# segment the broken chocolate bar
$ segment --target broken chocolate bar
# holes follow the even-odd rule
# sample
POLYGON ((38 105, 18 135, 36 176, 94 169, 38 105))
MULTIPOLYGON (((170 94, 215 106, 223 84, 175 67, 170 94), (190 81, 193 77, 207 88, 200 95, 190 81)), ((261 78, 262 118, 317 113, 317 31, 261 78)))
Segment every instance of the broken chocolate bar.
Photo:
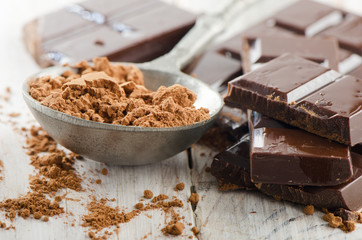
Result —
POLYGON ((311 38, 307 38, 299 36, 263 36, 255 39, 247 38, 243 38, 242 43, 242 60, 244 72, 248 72, 255 69, 262 64, 267 62, 285 53, 290 53, 310 60, 315 62, 320 63, 324 66, 338 71, 338 59, 339 49, 337 40, 332 38, 328 39, 311 38))
POLYGON ((39 18, 27 24, 24 29, 24 39, 27 48, 40 66, 45 67, 51 65, 62 64, 66 62, 77 62, 85 59, 90 60, 94 57, 106 56, 112 61, 141 62, 151 60, 168 52, 183 36, 193 25, 196 19, 195 15, 173 6, 159 1, 104 0, 101 5, 97 0, 89 0, 59 10, 39 18))
POLYGON ((342 22, 343 18, 343 14, 341 11, 326 5, 325 5, 312 1, 303 0, 305 1, 299 1, 293 4, 278 12, 274 17, 276 25, 295 32, 309 37, 313 36, 322 31, 330 27, 338 24, 342 22))
POLYGON ((351 71, 349 72, 348 73, 348 74, 356 77, 360 79, 362 79, 362 65, 359 66, 351 71))
POLYGON ((360 124, 362 120, 362 80, 356 78, 351 76, 344 76, 337 72, 323 67, 318 64, 290 54, 285 54, 269 62, 258 69, 235 79, 230 82, 225 102, 231 106, 246 109, 250 109, 300 128, 323 137, 353 146, 358 143, 362 142, 362 125, 360 124))
POLYGON ((253 183, 267 183, 291 185, 333 186, 341 184, 347 181, 351 178, 353 173, 350 152, 348 146, 334 142, 299 129, 290 126, 252 111, 248 111, 250 135, 250 174, 253 183))
MULTIPOLYGON (((346 183, 336 186, 325 186, 321 187, 309 186, 296 186, 273 184, 254 184, 258 189, 265 194, 277 198, 301 204, 307 205, 311 204, 315 206, 332 209, 343 208, 358 212, 362 207, 362 155, 357 154, 352 152, 353 172, 352 178, 346 183)), ((253 189, 253 185, 250 179, 248 139, 243 137, 243 140, 226 151, 219 154, 215 157, 211 166, 211 172, 217 179, 221 190, 247 189, 253 189)))

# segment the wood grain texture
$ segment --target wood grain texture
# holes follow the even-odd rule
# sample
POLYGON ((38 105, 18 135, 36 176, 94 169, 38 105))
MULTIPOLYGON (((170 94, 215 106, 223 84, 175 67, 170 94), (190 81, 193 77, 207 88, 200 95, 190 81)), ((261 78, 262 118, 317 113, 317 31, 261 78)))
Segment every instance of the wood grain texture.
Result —
MULTIPOLYGON (((107 166, 90 160, 77 161, 76 168, 80 174, 85 173, 85 179, 83 185, 87 190, 79 193, 69 190, 64 190, 56 193, 60 195, 67 193, 68 200, 61 202, 67 213, 45 223, 38 220, 17 218, 13 223, 16 229, 5 231, 0 229, 0 239, 57 239, 88 239, 86 229, 79 226, 86 211, 85 205, 89 200, 90 193, 99 197, 116 198, 112 205, 131 210, 141 197, 144 189, 150 189, 156 194, 163 193, 180 198, 185 206, 180 210, 185 217, 184 222, 193 225, 187 226, 184 234, 178 238, 164 237, 159 230, 165 225, 165 214, 157 210, 143 213, 128 223, 120 225, 119 234, 113 234, 109 239, 142 239, 146 234, 148 239, 188 239, 191 234, 191 227, 196 224, 200 230, 199 239, 361 239, 361 225, 355 232, 346 234, 338 229, 331 229, 321 218, 321 213, 316 213, 312 216, 305 216, 302 212, 302 206, 284 202, 278 202, 259 193, 242 191, 223 193, 218 191, 213 177, 204 171, 206 166, 210 166, 214 153, 207 148, 195 144, 192 149, 193 169, 189 168, 187 152, 183 152, 161 163, 146 166, 130 167, 107 166), (191 189, 200 195, 200 201, 194 213, 187 200, 191 193, 191 189), (185 191, 175 192, 173 187, 179 182, 185 182, 185 191), (110 173, 104 176, 96 171, 106 167, 110 173), (103 181, 98 185, 90 183, 99 178, 103 181)), ((0 183, 0 201, 7 198, 15 198, 29 190, 28 177, 35 169, 29 165, 29 158, 25 153, 25 138, 19 129, 23 127, 29 127, 36 123, 25 105, 21 95, 21 83, 29 76, 40 70, 25 49, 22 39, 22 27, 28 20, 78 0, 15 0, 6 2, 4 7, 0 8, 0 66, 1 71, 0 90, 0 98, 8 95, 4 89, 11 87, 10 101, 0 101, 0 159, 4 164, 3 179, 0 183), (9 117, 9 113, 21 113, 18 118, 9 117)), ((221 41, 294 0, 260 0, 258 5, 250 7, 248 11, 238 17, 233 25, 214 42, 221 41)), ((196 12, 213 12, 225 2, 216 0, 166 0, 169 2, 196 12)), ((341 5, 357 12, 362 12, 359 0, 347 0, 341 5)), ((0 220, 4 222, 4 213, 0 211, 0 220)), ((332 3, 340 5, 342 1, 331 0, 332 3)))

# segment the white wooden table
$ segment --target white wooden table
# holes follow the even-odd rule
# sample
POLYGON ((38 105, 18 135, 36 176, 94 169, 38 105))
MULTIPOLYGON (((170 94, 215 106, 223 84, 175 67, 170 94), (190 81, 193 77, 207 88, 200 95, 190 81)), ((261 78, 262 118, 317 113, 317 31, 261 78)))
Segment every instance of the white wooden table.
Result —
MULTIPOLYGON (((192 148, 191 165, 185 151, 161 163, 136 167, 107 167, 110 173, 105 176, 96 173, 94 169, 102 169, 105 165, 88 160, 76 162, 76 169, 81 175, 84 171, 87 178, 103 180, 101 185, 90 185, 96 197, 116 198, 114 206, 118 205, 122 209, 132 209, 134 204, 138 202, 145 189, 150 189, 156 194, 162 193, 176 196, 183 201, 182 215, 185 216, 184 222, 197 226, 201 230, 198 239, 362 239, 362 226, 358 224, 357 228, 354 232, 347 234, 338 229, 332 229, 321 219, 322 213, 317 211, 312 217, 304 215, 302 206, 282 201, 278 202, 257 192, 238 191, 225 193, 218 192, 215 179, 205 171, 205 166, 210 166, 214 152, 204 147, 196 145, 192 148), (200 201, 194 212, 187 200, 191 193, 191 189, 200 195, 200 201), (175 192, 174 188, 177 182, 185 182, 185 191, 175 192), (89 173, 92 169, 95 173, 89 173)), ((11 93, 9 102, 0 101, 0 159, 4 164, 4 170, 0 173, 3 179, 0 183, 0 200, 16 197, 28 191, 28 175, 34 172, 24 148, 25 139, 18 129, 36 124, 22 99, 21 92, 21 85, 24 79, 40 69, 27 52, 22 41, 22 27, 24 23, 39 15, 76 1, 72 0, 4 0, 0 9, 0 68, 1 72, 0 89, 0 97, 6 96, 6 88, 10 87, 11 93), (20 117, 14 118, 8 117, 9 113, 20 113, 20 117)), ((86 213, 85 204, 88 200, 89 192, 74 192, 67 189, 67 197, 82 200, 80 201, 63 201, 60 205, 66 209, 66 214, 53 218, 48 222, 18 218, 14 222, 15 230, 0 230, 0 239, 88 239, 86 229, 80 227, 81 215, 86 213), (67 223, 75 221, 74 227, 67 223)), ((140 215, 128 223, 121 224, 119 234, 113 234, 109 239, 141 239, 148 233, 148 239, 168 239, 173 237, 164 237, 160 230, 164 225, 164 217, 161 211, 155 210, 140 215)), ((265 17, 293 0, 259 0, 265 4, 252 7, 238 18, 232 26, 218 40, 224 39, 256 21, 261 17, 265 17)), ((220 0, 167 0, 172 3, 196 12, 213 12, 225 2, 220 0)), ((350 10, 358 13, 362 13, 362 4, 360 0, 324 0, 323 2, 350 10)), ((184 234, 174 239, 187 239, 192 235, 190 226, 186 225, 184 234)), ((0 211, 0 221, 4 221, 4 213, 0 211)), ((88 184, 86 179, 83 184, 88 184)))

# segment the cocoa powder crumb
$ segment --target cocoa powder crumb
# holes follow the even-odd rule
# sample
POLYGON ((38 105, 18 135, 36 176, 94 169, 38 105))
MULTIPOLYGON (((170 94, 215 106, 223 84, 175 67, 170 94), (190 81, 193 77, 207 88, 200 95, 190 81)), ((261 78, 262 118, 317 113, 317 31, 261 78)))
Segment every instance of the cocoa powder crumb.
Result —
POLYGON ((205 169, 205 172, 210 173, 211 171, 211 169, 208 165, 205 169))
POLYGON ((166 233, 173 235, 181 235, 185 227, 183 223, 179 222, 175 222, 177 223, 167 225, 165 229, 166 233))
POLYGON ((182 181, 180 184, 179 182, 176 186, 175 190, 180 191, 184 190, 185 186, 185 185, 182 181))
POLYGON ((157 196, 152 199, 152 201, 153 203, 164 200, 170 198, 168 196, 164 194, 161 194, 157 196))
POLYGON ((303 210, 306 215, 313 215, 313 214, 315 210, 313 205, 308 205, 306 206, 305 206, 304 210, 303 210))
POLYGON ((108 170, 105 168, 104 167, 101 171, 101 172, 103 175, 107 175, 108 174, 108 170))
POLYGON ((144 193, 144 197, 147 199, 151 199, 153 196, 153 192, 149 190, 145 190, 144 193))
POLYGON ((194 234, 194 235, 198 235, 200 231, 199 230, 195 225, 194 227, 191 228, 193 229, 191 229, 194 234))
POLYGON ((96 182, 96 184, 101 184, 102 182, 102 180, 101 179, 97 179, 96 182))
POLYGON ((47 216, 46 215, 43 219, 44 222, 48 222, 49 221, 49 217, 47 216))
POLYGON ((0 222, 0 228, 6 228, 6 223, 2 222, 0 222))
POLYGON ((199 195, 196 193, 191 193, 191 195, 188 200, 189 200, 189 202, 195 206, 196 206, 199 201, 199 195))
POLYGON ((133 65, 127 66, 110 63, 107 58, 93 58, 94 67, 84 61, 73 67, 78 68, 79 73, 67 71, 60 76, 55 77, 45 76, 38 78, 30 83, 29 89, 29 94, 43 105, 72 116, 85 119, 104 123, 117 124, 128 126, 153 127, 161 128, 189 125, 209 119, 209 110, 205 108, 196 109, 193 104, 196 100, 196 95, 190 90, 178 84, 169 87, 161 86, 157 91, 153 92, 145 88, 143 75, 141 71, 133 65))
POLYGON ((61 202, 62 201, 62 197, 61 196, 57 196, 53 199, 57 202, 61 202))
POLYGON ((140 210, 144 208, 144 204, 142 203, 137 203, 135 206, 136 209, 140 210))

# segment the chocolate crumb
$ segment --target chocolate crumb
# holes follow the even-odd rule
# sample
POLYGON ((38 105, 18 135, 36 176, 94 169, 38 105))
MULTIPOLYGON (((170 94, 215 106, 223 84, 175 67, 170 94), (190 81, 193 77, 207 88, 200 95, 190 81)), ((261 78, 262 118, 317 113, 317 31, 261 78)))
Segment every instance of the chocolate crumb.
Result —
POLYGON ((315 210, 313 205, 308 205, 306 206, 305 206, 304 210, 303 210, 306 215, 313 215, 313 214, 315 210))
POLYGON ((151 199, 153 196, 153 192, 149 190, 145 190, 144 193, 144 197, 147 199, 151 199))
POLYGON ((178 191, 180 191, 184 190, 185 186, 186 185, 182 182, 177 184, 175 189, 178 191))
POLYGON ((189 202, 195 206, 198 204, 199 200, 199 195, 196 193, 191 193, 191 195, 188 200, 189 200, 189 202))
POLYGON ((205 172, 210 173, 211 171, 211 169, 208 165, 205 169, 205 172))

